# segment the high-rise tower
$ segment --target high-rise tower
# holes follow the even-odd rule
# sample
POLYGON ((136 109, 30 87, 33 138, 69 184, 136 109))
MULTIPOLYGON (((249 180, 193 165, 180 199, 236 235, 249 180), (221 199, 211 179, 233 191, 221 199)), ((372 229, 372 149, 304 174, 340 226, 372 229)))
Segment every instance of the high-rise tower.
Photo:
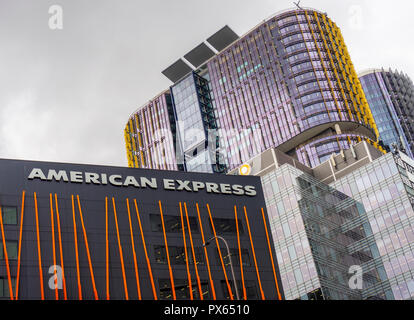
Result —
POLYGON ((412 142, 414 138, 414 85, 412 81, 408 76, 396 71, 380 69, 375 69, 360 73, 360 80, 367 99, 380 134, 380 138, 386 145, 392 149, 394 144, 412 157, 414 153, 414 146, 412 142))
POLYGON ((249 159, 270 148, 274 147, 296 158, 305 165, 316 166, 334 154, 363 139, 382 150, 378 143, 378 130, 339 29, 327 15, 312 9, 296 9, 282 12, 264 21, 240 38, 227 26, 222 29, 162 72, 174 83, 167 91, 131 115, 125 130, 129 166, 163 169, 180 169, 188 171, 225 172, 235 168, 249 159))

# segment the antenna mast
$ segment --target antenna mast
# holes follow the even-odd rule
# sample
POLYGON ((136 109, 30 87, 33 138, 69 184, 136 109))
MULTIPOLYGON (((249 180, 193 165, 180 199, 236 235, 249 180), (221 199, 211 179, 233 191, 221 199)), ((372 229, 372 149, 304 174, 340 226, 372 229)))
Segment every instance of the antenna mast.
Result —
POLYGON ((300 5, 301 0, 300 0, 296 3, 297 2, 293 2, 296 6, 297 8, 303 10, 302 6, 301 8, 300 5))

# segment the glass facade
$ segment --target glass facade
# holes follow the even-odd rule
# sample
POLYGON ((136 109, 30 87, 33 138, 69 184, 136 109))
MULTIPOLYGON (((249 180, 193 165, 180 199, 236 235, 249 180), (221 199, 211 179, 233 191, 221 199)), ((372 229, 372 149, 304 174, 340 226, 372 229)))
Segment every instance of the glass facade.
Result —
MULTIPOLYGON (((380 263, 373 264, 375 254, 378 250, 375 244, 368 246, 359 246, 360 242, 367 238, 372 232, 366 221, 366 213, 362 205, 346 195, 319 181, 310 175, 306 174, 290 165, 286 164, 262 176, 267 208, 284 290, 286 299, 316 300, 321 299, 346 300, 356 300, 364 298, 366 289, 378 284, 381 280, 379 275, 384 268, 380 263), (362 280, 363 285, 360 290, 349 288, 350 268, 356 265, 365 270, 362 280)), ((377 292, 374 298, 385 298, 384 292, 377 292)))
POLYGON ((212 172, 210 155, 205 148, 207 138, 205 132, 200 107, 197 87, 195 81, 195 76, 192 72, 191 74, 171 88, 174 99, 175 110, 179 133, 178 135, 182 150, 185 156, 185 163, 188 171, 203 172, 212 172))
POLYGON ((168 92, 164 92, 134 113, 130 118, 124 130, 128 161, 128 167, 146 168, 166 170, 178 170, 183 168, 179 163, 176 153, 179 149, 176 144, 176 124, 172 107, 171 94, 168 92))
MULTIPOLYGON (((214 56, 199 68, 175 83, 168 94, 172 95, 174 115, 173 123, 178 123, 176 144, 165 144, 172 154, 178 155, 174 162, 175 168, 181 169, 176 163, 183 164, 182 170, 202 172, 221 172, 234 169, 249 159, 274 146, 294 157, 302 163, 312 167, 322 163, 330 153, 336 152, 364 139, 380 149, 377 144, 378 130, 339 29, 334 22, 323 13, 313 10, 291 10, 277 15, 264 22, 214 56)), ((131 155, 134 146, 133 142, 127 141, 127 153, 131 155)), ((129 166, 141 167, 139 161, 130 161, 129 166)), ((131 140, 138 138, 132 133, 131 140)), ((135 133, 133 126, 129 132, 135 133)), ((152 168, 150 162, 147 167, 152 168)), ((139 126, 148 126, 143 123, 139 126)))
POLYGON ((363 203, 372 232, 364 241, 368 244, 377 244, 378 252, 373 251, 375 260, 384 264, 384 270, 379 274, 381 279, 387 279, 371 287, 367 294, 374 294, 381 291, 386 292, 386 299, 412 299, 414 295, 414 231, 413 190, 414 176, 409 172, 414 170, 414 161, 404 155, 400 156, 390 153, 334 182, 331 186, 351 197, 363 203))
MULTIPOLYGON (((412 129, 412 117, 405 122, 402 113, 404 109, 412 110, 414 99, 413 93, 414 87, 408 78, 392 71, 386 72, 382 70, 373 70, 360 75, 360 80, 374 118, 378 128, 381 140, 391 149, 393 144, 399 147, 412 157, 413 153, 411 142, 413 137, 410 132, 410 127, 412 129), (398 96, 400 93, 404 97, 393 98, 393 96, 398 96), (396 77, 395 86, 393 84, 396 77)), ((411 112, 404 112, 410 117, 411 112)))

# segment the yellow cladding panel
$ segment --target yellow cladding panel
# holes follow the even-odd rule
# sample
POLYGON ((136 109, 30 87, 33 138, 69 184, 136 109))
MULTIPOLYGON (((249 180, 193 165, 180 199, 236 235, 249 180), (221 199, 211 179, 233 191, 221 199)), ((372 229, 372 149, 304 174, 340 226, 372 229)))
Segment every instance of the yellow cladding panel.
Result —
MULTIPOLYGON (((346 86, 355 105, 355 111, 357 112, 359 120, 363 119, 365 123, 371 127, 374 131, 378 142, 379 134, 376 124, 359 80, 354 67, 351 61, 350 56, 340 30, 332 20, 323 15, 322 16, 323 21, 327 30, 328 34, 330 40, 342 74, 345 80, 346 86)), ((379 145, 377 149, 381 150, 380 147, 379 145)), ((316 17, 318 22, 317 15, 316 17)))
MULTIPOLYGON (((342 113, 343 112, 340 108, 334 92, 332 84, 330 79, 328 75, 327 69, 326 69, 324 60, 323 60, 321 52, 317 42, 313 28, 310 22, 309 17, 307 11, 305 11, 305 15, 308 25, 308 26, 311 31, 312 37, 314 41, 315 46, 317 49, 318 54, 321 61, 321 64, 323 68, 324 74, 326 78, 333 98, 336 106, 339 117, 342 121, 343 116, 342 115, 342 113)), ((351 113, 347 104, 346 103, 347 109, 348 109, 350 118, 352 119, 352 117, 351 113)), ((321 34, 324 40, 324 38, 323 33, 321 31, 321 34)), ((329 55, 330 56, 329 50, 327 50, 329 55)), ((318 80, 318 84, 319 86, 319 82, 318 80)))
MULTIPOLYGON (((137 167, 138 167, 138 160, 136 155, 137 153, 136 139, 131 139, 131 142, 133 150, 132 152, 133 158, 132 160, 134 165, 132 166, 137 167)), ((131 118, 129 121, 129 124, 131 132, 134 132, 133 120, 131 118)))
POLYGON ((127 127, 129 126, 127 126, 124 131, 125 140, 126 146, 127 157, 128 163, 128 167, 133 167, 134 164, 132 159, 133 159, 132 151, 131 149, 131 145, 129 141, 128 140, 130 139, 130 135, 128 130, 127 127))

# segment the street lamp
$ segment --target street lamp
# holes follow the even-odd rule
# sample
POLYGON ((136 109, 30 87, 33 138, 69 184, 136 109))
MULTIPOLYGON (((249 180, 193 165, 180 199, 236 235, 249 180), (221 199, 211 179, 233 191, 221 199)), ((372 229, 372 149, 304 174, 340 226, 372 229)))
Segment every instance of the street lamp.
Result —
POLYGON ((219 236, 214 236, 204 243, 203 246, 204 247, 208 246, 211 242, 212 240, 219 239, 223 241, 226 247, 229 258, 232 276, 233 277, 233 281, 235 288, 237 300, 240 300, 238 289, 235 277, 233 265, 230 250, 227 242, 223 237, 219 236))

